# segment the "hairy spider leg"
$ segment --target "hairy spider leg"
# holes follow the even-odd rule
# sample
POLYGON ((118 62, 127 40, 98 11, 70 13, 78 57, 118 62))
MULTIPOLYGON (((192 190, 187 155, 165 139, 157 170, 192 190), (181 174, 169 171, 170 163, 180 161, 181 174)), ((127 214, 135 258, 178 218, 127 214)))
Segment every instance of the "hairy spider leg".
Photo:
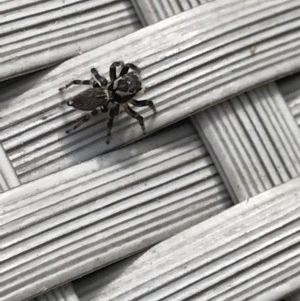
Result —
POLYGON ((125 110, 127 114, 133 118, 137 119, 137 120, 139 123, 142 129, 144 135, 146 135, 146 131, 144 123, 144 121, 143 117, 136 112, 132 109, 131 109, 127 103, 126 103, 123 105, 125 110))
POLYGON ((111 82, 113 82, 117 79, 116 68, 119 67, 123 68, 124 66, 124 62, 122 61, 117 61, 113 63, 112 63, 110 67, 109 74, 110 74, 110 78, 111 82))
POLYGON ((153 111, 155 115, 157 113, 156 108, 154 104, 151 100, 138 100, 132 99, 128 102, 137 107, 142 107, 147 106, 151 108, 153 111))
POLYGON ((64 87, 59 88, 59 91, 62 91, 73 85, 90 85, 92 84, 92 80, 74 80, 72 81, 64 86, 64 87))
POLYGON ((133 70, 133 71, 138 73, 139 75, 141 72, 140 68, 135 65, 131 63, 126 63, 128 64, 125 64, 122 68, 120 72, 120 75, 119 76, 121 77, 126 74, 128 73, 129 69, 133 70))
POLYGON ((111 136, 111 130, 113 126, 114 117, 119 114, 119 104, 114 104, 114 105, 109 112, 109 116, 107 124, 107 131, 106 144, 109 144, 111 136))
POLYGON ((65 132, 68 134, 69 134, 69 133, 74 131, 78 128, 83 124, 91 119, 91 117, 92 117, 98 114, 98 110, 93 110, 92 112, 81 117, 75 125, 70 129, 65 132))
MULTIPOLYGON (((107 86, 108 82, 106 78, 105 78, 99 74, 96 68, 91 68, 91 72, 95 82, 100 86, 107 86)), ((93 85, 94 87, 98 85, 95 85, 95 83, 93 85)))

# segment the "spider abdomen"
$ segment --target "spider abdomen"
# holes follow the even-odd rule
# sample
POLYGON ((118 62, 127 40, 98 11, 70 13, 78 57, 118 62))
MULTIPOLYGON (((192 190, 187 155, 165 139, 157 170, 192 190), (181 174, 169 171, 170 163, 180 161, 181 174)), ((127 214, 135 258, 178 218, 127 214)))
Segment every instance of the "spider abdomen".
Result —
POLYGON ((90 88, 88 89, 83 91, 72 98, 67 104, 77 109, 85 111, 92 111, 100 107, 106 106, 110 98, 108 90, 101 87, 96 87, 98 88, 90 88))

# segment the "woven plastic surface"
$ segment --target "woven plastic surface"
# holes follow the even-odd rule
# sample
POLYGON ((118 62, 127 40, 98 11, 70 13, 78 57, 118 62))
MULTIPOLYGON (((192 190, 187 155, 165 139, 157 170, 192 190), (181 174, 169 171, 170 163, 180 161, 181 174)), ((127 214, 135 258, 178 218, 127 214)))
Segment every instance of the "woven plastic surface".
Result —
POLYGON ((275 300, 298 301, 300 285, 299 245, 300 221, 299 207, 300 139, 300 78, 297 74, 300 69, 300 4, 298 0, 155 1, 46 1, 32 0, 25 3, 14 1, 0 1, 2 43, 0 47, 2 69, 0 93, 0 301, 19 301, 35 297, 39 300, 75 301, 102 300, 275 300), (110 146, 105 144, 106 126, 105 115, 98 116, 71 135, 64 133, 83 113, 66 107, 65 102, 84 87, 74 87, 62 95, 57 89, 73 79, 89 79, 89 68, 95 67, 107 77, 110 63, 119 59, 140 65, 147 90, 144 97, 153 100, 159 112, 155 115, 148 109, 136 109, 144 116, 148 136, 144 139, 138 123, 123 112, 116 118, 110 146), (47 67, 65 61, 56 67, 8 81, 3 80, 47 67))

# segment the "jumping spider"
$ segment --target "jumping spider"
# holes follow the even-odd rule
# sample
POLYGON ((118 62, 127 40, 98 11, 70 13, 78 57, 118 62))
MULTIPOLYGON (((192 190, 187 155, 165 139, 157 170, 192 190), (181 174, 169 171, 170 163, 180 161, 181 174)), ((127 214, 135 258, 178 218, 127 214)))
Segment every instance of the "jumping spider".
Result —
POLYGON ((133 110, 128 104, 139 107, 148 106, 156 113, 156 109, 152 101, 148 100, 135 100, 134 97, 144 92, 144 88, 142 84, 141 71, 136 65, 129 63, 125 64, 121 61, 117 61, 112 64, 109 71, 110 77, 110 82, 105 78, 99 74, 95 68, 91 68, 92 80, 74 80, 58 90, 62 91, 73 85, 92 85, 92 87, 78 94, 68 101, 67 105, 71 106, 77 109, 85 111, 90 111, 90 113, 85 115, 69 130, 65 133, 69 133, 75 130, 92 117, 96 115, 101 111, 102 113, 109 111, 109 116, 107 124, 107 136, 106 143, 108 144, 110 140, 114 117, 119 114, 120 105, 123 107, 127 114, 138 121, 144 134, 146 133, 143 117, 133 110), (117 67, 120 67, 119 75, 117 77, 117 67))

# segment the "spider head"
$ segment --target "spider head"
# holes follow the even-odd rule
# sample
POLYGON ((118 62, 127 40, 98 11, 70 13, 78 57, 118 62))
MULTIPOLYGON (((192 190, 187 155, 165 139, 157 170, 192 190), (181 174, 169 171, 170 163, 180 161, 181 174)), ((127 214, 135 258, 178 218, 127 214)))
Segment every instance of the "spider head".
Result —
POLYGON ((130 73, 126 74, 114 81, 113 86, 113 93, 117 96, 123 99, 129 99, 135 96, 135 95, 143 93, 144 89, 141 78, 137 73, 131 72, 133 73, 130 73))

